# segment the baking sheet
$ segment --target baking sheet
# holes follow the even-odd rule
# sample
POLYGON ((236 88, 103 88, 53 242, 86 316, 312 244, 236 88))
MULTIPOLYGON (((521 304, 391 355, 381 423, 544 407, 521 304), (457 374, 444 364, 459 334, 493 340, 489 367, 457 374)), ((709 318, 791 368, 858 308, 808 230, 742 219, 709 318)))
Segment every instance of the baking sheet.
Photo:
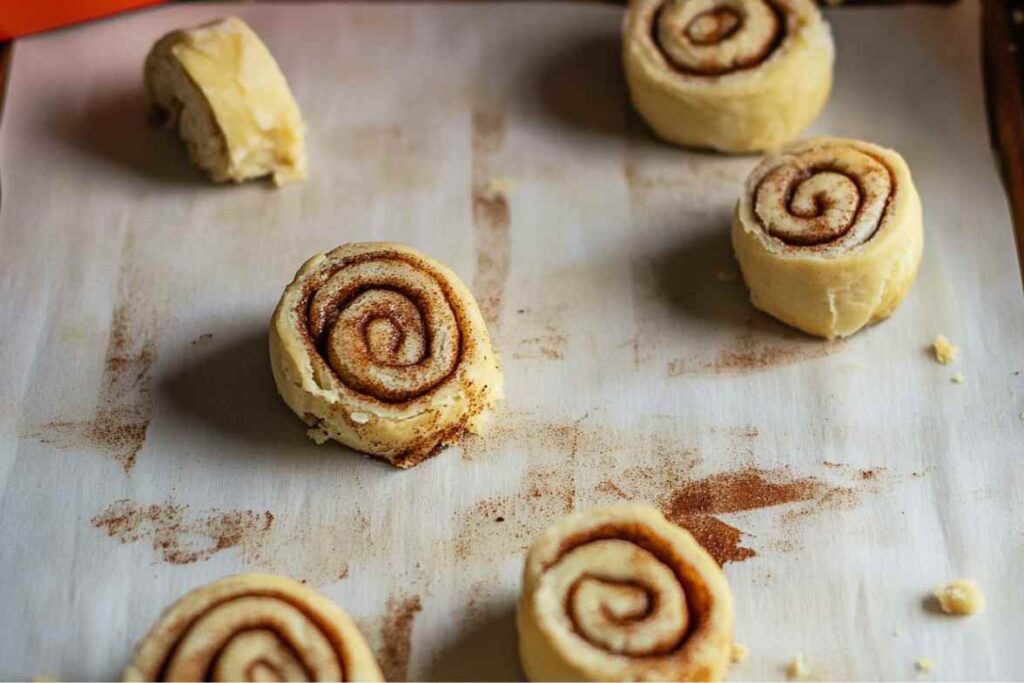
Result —
POLYGON ((789 657, 801 650, 819 679, 911 679, 918 656, 936 660, 934 679, 1024 679, 1024 550, 1023 309, 1006 204, 988 145, 980 73, 977 2, 955 6, 830 10, 838 51, 835 93, 813 131, 865 138, 901 150, 910 164, 926 210, 926 252, 917 284, 894 318, 843 343, 826 344, 790 332, 750 309, 730 255, 726 225, 743 179, 757 160, 682 151, 655 142, 628 108, 618 62, 619 8, 558 3, 179 6, 148 11, 17 42, 0 136, 0 368, 0 677, 114 678, 164 606, 194 586, 242 570, 285 572, 318 587, 357 618, 391 678, 495 680, 519 677, 512 620, 523 549, 535 533, 567 510, 628 499, 655 502, 697 530, 725 563, 737 604, 737 638, 753 651, 733 680, 780 679, 789 657), (306 256, 347 240, 402 240, 448 263, 470 283, 486 309, 503 359, 508 395, 492 431, 405 473, 306 438, 302 425, 275 395, 266 358, 266 323, 283 287, 306 256), (214 188, 189 168, 179 147, 144 123, 140 71, 148 46, 165 31, 228 13, 239 13, 265 38, 286 73, 309 125, 310 179, 278 191, 262 183, 214 188), (967 619, 943 618, 925 598, 931 585, 963 575, 977 579, 990 597, 986 613, 967 619), (963 346, 957 367, 935 364, 925 348, 939 331, 963 346))

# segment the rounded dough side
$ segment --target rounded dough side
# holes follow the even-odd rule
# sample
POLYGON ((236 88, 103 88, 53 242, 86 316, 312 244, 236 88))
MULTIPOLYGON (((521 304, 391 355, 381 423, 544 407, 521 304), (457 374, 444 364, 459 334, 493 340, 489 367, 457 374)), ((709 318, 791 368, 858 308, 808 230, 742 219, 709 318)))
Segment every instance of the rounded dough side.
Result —
POLYGON ((517 610, 520 659, 529 681, 545 681, 692 680, 696 681, 723 680, 728 672, 733 630, 733 608, 731 591, 717 563, 687 531, 667 521, 658 510, 645 505, 628 505, 596 509, 571 514, 548 528, 530 548, 524 568, 523 587, 517 610), (564 611, 567 603, 550 594, 543 596, 540 589, 546 572, 559 557, 566 541, 603 525, 639 526, 648 529, 684 559, 692 575, 712 597, 711 608, 700 615, 702 622, 696 631, 691 630, 680 649, 686 653, 679 662, 668 656, 641 657, 645 667, 639 671, 630 657, 596 649, 576 634, 565 631, 552 616, 564 611))
POLYGON ((650 38, 650 22, 661 0, 633 0, 625 20, 623 59, 632 102, 636 109, 659 137, 679 145, 712 149, 729 153, 749 153, 777 149, 793 139, 816 119, 826 103, 831 90, 834 48, 829 27, 809 0, 789 0, 795 12, 786 26, 792 32, 776 52, 758 66, 720 76, 696 77, 680 75, 666 61, 650 38))
POLYGON ((347 678, 354 681, 384 681, 383 676, 374 656, 358 628, 344 610, 316 591, 288 577, 269 574, 249 573, 229 576, 191 591, 165 609, 156 623, 139 644, 133 661, 123 672, 124 681, 156 681, 162 669, 185 633, 210 607, 231 599, 253 595, 288 596, 299 603, 308 614, 313 614, 340 649, 347 678))
POLYGON ((329 253, 314 256, 305 263, 285 291, 274 313, 270 327, 270 348, 271 366, 278 391, 289 407, 308 424, 323 435, 358 451, 385 458, 401 468, 413 466, 443 446, 458 440, 464 430, 474 433, 481 431, 492 408, 503 397, 503 382, 498 361, 475 299, 456 274, 442 264, 419 252, 396 243, 381 242, 344 245, 329 253), (474 332, 464 343, 463 352, 455 374, 425 396, 400 404, 388 404, 345 388, 335 378, 318 376, 310 357, 310 352, 303 334, 304 324, 297 310, 305 294, 305 284, 312 275, 329 264, 364 252, 382 250, 405 254, 426 262, 443 277, 458 299, 467 327, 474 332))
POLYGON ((849 336, 872 323, 888 317, 905 297, 915 279, 923 251, 923 220, 921 202, 906 163, 898 153, 866 142, 847 139, 822 137, 800 142, 782 154, 795 153, 812 146, 831 145, 850 145, 883 157, 893 172, 896 190, 883 224, 871 239, 851 250, 836 254, 818 253, 812 249, 792 249, 778 244, 760 228, 753 209, 753 192, 757 171, 748 181, 734 215, 731 234, 734 251, 754 306, 788 324, 809 334, 831 339, 849 336))

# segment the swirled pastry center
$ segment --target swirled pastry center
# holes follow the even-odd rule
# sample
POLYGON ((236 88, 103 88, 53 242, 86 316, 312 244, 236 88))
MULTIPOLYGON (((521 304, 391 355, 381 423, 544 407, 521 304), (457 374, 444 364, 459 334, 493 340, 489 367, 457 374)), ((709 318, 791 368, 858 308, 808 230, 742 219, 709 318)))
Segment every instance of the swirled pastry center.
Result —
POLYGON ((296 681, 309 680, 308 674, 292 649, 279 640, 272 631, 261 629, 241 632, 229 641, 219 655, 213 668, 213 681, 296 681))
POLYGON ((572 549, 545 573, 541 590, 551 592, 565 608, 565 613, 558 616, 561 625, 593 646, 610 654, 632 657, 656 656, 672 652, 684 642, 690 623, 685 592, 673 570, 652 553, 627 540, 604 539, 589 542, 572 549))
POLYGON ((889 200, 895 189, 892 174, 884 163, 866 152, 850 147, 831 146, 813 149, 783 157, 783 161, 764 175, 754 189, 754 212, 764 230, 785 244, 796 247, 811 247, 850 248, 864 243, 871 239, 882 223, 889 200))
POLYGON ((656 14, 653 36, 656 44, 669 63, 684 73, 698 75, 720 75, 756 66, 765 60, 778 45, 785 29, 776 10, 765 0, 669 0, 656 14))
POLYGON ((341 680, 342 672, 339 656, 325 635, 296 607, 278 598, 252 596, 239 598, 216 605, 195 621, 177 644, 163 674, 164 680, 205 680, 212 667, 216 680, 257 680, 248 676, 262 673, 294 671, 296 667, 302 670, 301 680, 341 680), (272 642, 272 648, 263 649, 272 642), (225 654, 228 659, 220 661, 225 654))
POLYGON ((308 331, 321 355, 343 383, 361 393, 384 401, 401 402, 421 396, 445 380, 458 366, 460 350, 460 324, 442 288, 430 273, 398 259, 379 259, 343 265, 327 279, 313 295, 308 308, 308 331))

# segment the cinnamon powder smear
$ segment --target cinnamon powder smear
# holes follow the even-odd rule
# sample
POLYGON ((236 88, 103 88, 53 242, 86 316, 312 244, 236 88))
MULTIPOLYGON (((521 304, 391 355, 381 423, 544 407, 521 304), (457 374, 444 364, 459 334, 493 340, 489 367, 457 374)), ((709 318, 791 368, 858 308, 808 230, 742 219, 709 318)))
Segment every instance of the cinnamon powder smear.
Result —
POLYGON ((86 448, 104 452, 118 462, 127 474, 133 468, 145 441, 152 413, 153 391, 152 369, 157 359, 157 305, 147 294, 147 282, 142 281, 134 262, 134 239, 129 232, 122 249, 118 299, 112 314, 97 406, 92 419, 75 421, 58 420, 30 427, 23 435, 61 449, 86 448))
POLYGON ((422 610, 420 596, 395 593, 387 601, 386 612, 381 630, 381 646, 378 652, 378 660, 386 681, 408 681, 408 665, 411 654, 412 632, 416 615, 422 610))
POLYGON ((694 537, 720 565, 730 562, 740 562, 755 556, 756 552, 752 549, 741 545, 743 535, 742 531, 710 515, 682 515, 677 517, 669 517, 672 521, 688 530, 694 537))
POLYGON ((510 253, 509 235, 510 215, 508 199, 494 172, 494 156, 500 152, 504 144, 505 132, 504 115, 498 111, 473 111, 471 139, 472 152, 471 185, 472 214, 476 247, 476 269, 472 288, 488 326, 493 330, 499 322, 504 302, 504 290, 509 271, 510 253))
POLYGON ((715 374, 738 375, 751 373, 779 366, 828 356, 841 350, 844 343, 840 341, 823 341, 787 332, 783 338, 764 336, 753 330, 739 334, 709 359, 675 359, 668 362, 666 372, 668 377, 715 374))
POLYGON ((152 411, 152 381, 151 370, 157 356, 155 340, 145 335, 140 340, 130 333, 130 315, 125 304, 121 303, 113 314, 98 404, 93 418, 89 420, 71 421, 58 420, 30 427, 24 435, 60 449, 87 448, 98 450, 108 454, 121 465, 126 473, 132 469, 145 441, 152 411))
MULTIPOLYGON (((743 532, 713 516, 718 514, 742 512, 800 502, 816 500, 820 509, 842 500, 852 494, 852 489, 831 486, 813 477, 794 477, 786 467, 772 470, 748 467, 737 471, 720 473, 701 479, 683 483, 668 495, 662 505, 662 510, 669 519, 690 531, 720 564, 742 561, 756 555, 755 550, 741 546, 743 532)), ((813 512, 814 507, 786 517, 790 519, 813 512)))
POLYGON ((91 520, 92 525, 123 544, 139 542, 149 543, 163 561, 175 565, 189 564, 207 560, 222 550, 239 546, 251 549, 259 545, 274 524, 274 516, 269 510, 261 513, 250 510, 210 510, 196 515, 189 513, 189 506, 175 503, 143 505, 123 498, 111 504, 91 520))

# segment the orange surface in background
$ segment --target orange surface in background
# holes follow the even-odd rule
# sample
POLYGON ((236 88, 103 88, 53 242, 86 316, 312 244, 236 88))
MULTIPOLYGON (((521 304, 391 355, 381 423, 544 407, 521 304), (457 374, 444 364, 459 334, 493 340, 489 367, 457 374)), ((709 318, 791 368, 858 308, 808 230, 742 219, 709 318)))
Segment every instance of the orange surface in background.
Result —
POLYGON ((0 0, 0 41, 102 17, 132 9, 158 4, 167 0, 0 0))

